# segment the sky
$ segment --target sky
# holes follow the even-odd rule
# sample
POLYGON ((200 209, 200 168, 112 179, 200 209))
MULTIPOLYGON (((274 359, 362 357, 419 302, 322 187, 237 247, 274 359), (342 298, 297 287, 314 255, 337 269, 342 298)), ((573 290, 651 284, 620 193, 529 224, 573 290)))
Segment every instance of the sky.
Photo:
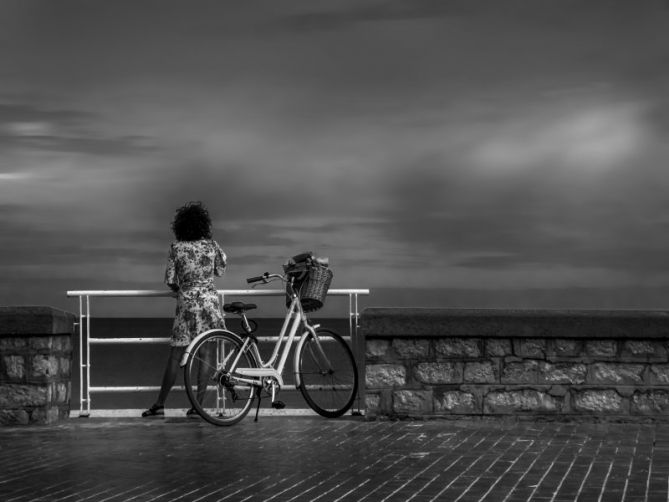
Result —
MULTIPOLYGON (((67 290, 161 289, 175 208, 193 199, 206 203, 214 221, 214 236, 230 258, 227 273, 217 284, 220 289, 244 289, 246 277, 279 270, 287 257, 308 250, 330 258, 335 288, 370 288, 362 306, 550 309, 669 309, 669 140, 669 4, 664 0, 406 0, 292 1, 0 0, 0 305, 48 305, 74 312, 78 306, 67 290)), ((171 315, 172 299, 109 301, 95 308, 100 315, 171 315)))

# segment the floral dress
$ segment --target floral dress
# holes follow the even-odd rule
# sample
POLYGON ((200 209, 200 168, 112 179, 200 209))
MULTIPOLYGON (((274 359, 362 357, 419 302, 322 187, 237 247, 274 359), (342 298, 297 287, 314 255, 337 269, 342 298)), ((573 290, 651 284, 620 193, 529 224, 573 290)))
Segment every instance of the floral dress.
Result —
POLYGON ((165 284, 178 287, 177 304, 170 345, 175 346, 187 346, 194 337, 207 330, 226 327, 220 310, 220 303, 213 277, 222 275, 226 266, 226 256, 216 241, 203 239, 196 241, 174 241, 170 247, 165 277, 165 284))

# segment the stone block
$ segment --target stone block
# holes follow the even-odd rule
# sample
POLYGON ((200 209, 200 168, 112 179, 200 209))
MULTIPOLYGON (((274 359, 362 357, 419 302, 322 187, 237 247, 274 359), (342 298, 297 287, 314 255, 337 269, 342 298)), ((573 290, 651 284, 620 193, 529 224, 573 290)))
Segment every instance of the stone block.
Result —
POLYGON ((525 360, 517 362, 515 361, 509 362, 505 361, 503 364, 501 376, 501 382, 511 384, 521 384, 536 383, 538 380, 538 372, 539 362, 535 360, 525 360))
POLYGON ((588 383, 597 384, 634 385, 643 384, 643 378, 642 374, 644 370, 644 365, 636 364, 614 363, 595 363, 590 366, 588 377, 588 383))
POLYGON ((57 383, 56 386, 55 398, 57 404, 65 404, 69 403, 70 397, 70 384, 61 383, 57 383))
POLYGON ((662 341, 656 340, 628 340, 624 342, 621 357, 623 359, 631 359, 651 361, 658 361, 667 362, 667 351, 662 341))
POLYGON ((0 409, 0 424, 5 425, 28 425, 30 422, 30 417, 29 413, 25 410, 21 409, 9 410, 4 410, 0 409))
POLYGON ((54 340, 52 336, 33 336, 29 338, 29 349, 36 351, 53 351, 53 340, 54 340))
POLYGON ((586 381, 587 367, 585 364, 575 363, 558 363, 554 364, 542 362, 539 365, 538 379, 539 383, 564 384, 581 384, 586 381))
POLYGON ((425 339, 420 339, 416 340, 399 338, 392 341, 392 346, 399 358, 404 359, 426 359, 429 353, 429 341, 425 339))
POLYGON ((510 339, 504 339, 490 338, 485 341, 485 351, 487 356, 496 357, 502 357, 509 356, 513 355, 513 349, 512 344, 510 339))
POLYGON ((547 350, 548 355, 559 357, 575 357, 580 355, 583 349, 581 340, 558 338, 551 341, 552 342, 547 350))
POLYGON ((381 398, 379 394, 367 393, 365 396, 365 409, 368 413, 380 410, 381 398))
POLYGON ((34 410, 31 414, 30 421, 37 424, 50 424, 56 422, 61 418, 61 414, 59 408, 39 408, 34 410))
POLYGON ((405 367, 401 365, 385 364, 374 364, 366 366, 366 388, 378 388, 398 386, 402 386, 406 384, 406 371, 405 367))
POLYGON ((0 337, 0 353, 14 353, 23 349, 27 347, 28 339, 25 337, 0 337))
POLYGON ((461 358, 476 358, 481 357, 481 342, 479 339, 467 338, 443 338, 435 341, 435 350, 437 355, 450 358, 454 357, 461 358))
POLYGON ((433 385, 438 384, 447 384, 462 383, 463 379, 463 363, 459 362, 425 362, 417 364, 414 370, 414 378, 420 382, 433 385))
POLYGON ((440 413, 467 414, 480 413, 480 411, 476 398, 473 393, 458 391, 447 391, 439 398, 435 398, 435 412, 440 413))
POLYGON ((59 352, 69 353, 73 350, 72 343, 72 336, 68 335, 53 336, 53 350, 59 352))
POLYGON ((46 386, 42 386, 21 384, 4 384, 0 386, 0 409, 11 409, 25 406, 29 407, 38 406, 46 406, 48 397, 48 390, 46 386))
POLYGON ((627 410, 624 398, 618 394, 615 390, 607 389, 605 390, 593 390, 573 391, 571 400, 573 409, 580 412, 605 413, 612 413, 625 414, 627 410))
POLYGON ((388 352, 390 345, 390 341, 383 339, 372 339, 366 341, 366 358, 381 358, 385 357, 388 352))
POLYGON ((70 377, 71 375, 71 359, 65 358, 59 358, 59 366, 60 376, 63 377, 70 377))
POLYGON ((653 385, 669 385, 669 365, 658 365, 654 364, 650 366, 650 383, 653 385))
POLYGON ((564 396, 569 392, 569 388, 567 386, 561 385, 552 385, 547 392, 551 395, 560 397, 564 396))
POLYGON ((586 342, 586 352, 589 356, 597 358, 598 357, 602 357, 609 358, 617 356, 618 345, 615 340, 590 340, 586 342))
POLYGON ((649 415, 669 415, 669 392, 662 390, 654 390, 647 392, 637 392, 632 396, 631 411, 634 414, 649 415))
POLYGON ((559 412, 562 406, 562 401, 559 397, 552 396, 546 393, 532 389, 525 389, 521 390, 501 391, 493 391, 488 393, 484 399, 484 413, 489 414, 509 414, 521 412, 548 413, 552 413, 559 412))
MULTIPOLYGON (((3 357, 4 367, 4 372, 9 380, 17 381, 18 380, 23 380, 25 375, 25 360, 24 356, 20 355, 10 355, 3 357)), ((0 375, 0 380, 2 379, 2 375, 0 375)))
POLYGON ((398 390, 393 393, 393 412, 402 415, 424 415, 433 412, 433 395, 432 391, 418 390, 398 390))
POLYGON ((466 362, 464 368, 464 383, 499 383, 499 372, 498 365, 488 361, 483 361, 481 362, 466 362))
POLYGON ((540 358, 545 357, 546 345, 546 339, 532 339, 530 338, 526 339, 514 339, 514 354, 519 357, 540 358))
POLYGON ((52 378, 58 376, 58 357, 51 355, 45 355, 39 354, 32 357, 32 376, 38 378, 52 378))

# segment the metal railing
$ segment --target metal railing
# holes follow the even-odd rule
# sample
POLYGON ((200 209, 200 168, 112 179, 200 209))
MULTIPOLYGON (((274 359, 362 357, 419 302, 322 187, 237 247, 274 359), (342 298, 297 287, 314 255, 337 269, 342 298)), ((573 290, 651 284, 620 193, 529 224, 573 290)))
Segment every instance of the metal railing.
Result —
MULTIPOLYGON (((143 337, 127 338, 95 338, 91 336, 91 297, 134 297, 138 298, 155 297, 170 297, 174 294, 164 290, 97 290, 83 291, 67 291, 67 297, 78 297, 79 307, 79 320, 78 324, 79 340, 79 381, 80 389, 79 396, 80 402, 79 417, 89 417, 91 413, 91 393, 158 391, 160 386, 91 386, 91 344, 140 344, 169 343, 170 337, 156 338, 143 337)), ((361 396, 364 396, 364 342, 358 334, 360 312, 358 299, 358 295, 369 295, 369 289, 330 289, 327 296, 348 296, 348 321, 350 342, 358 368, 359 380, 359 389, 356 401, 357 413, 361 412, 361 396)), ((285 296, 285 290, 217 290, 221 305, 224 305, 226 297, 268 296, 285 296)), ((258 337, 260 341, 275 341, 277 336, 258 337)), ((175 386, 174 390, 185 390, 184 386, 175 386)))

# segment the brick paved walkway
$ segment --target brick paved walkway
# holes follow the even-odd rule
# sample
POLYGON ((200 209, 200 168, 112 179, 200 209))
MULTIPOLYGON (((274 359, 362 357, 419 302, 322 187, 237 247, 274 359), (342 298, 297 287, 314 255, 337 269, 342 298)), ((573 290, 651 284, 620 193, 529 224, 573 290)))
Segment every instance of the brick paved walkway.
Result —
POLYGON ((669 424, 647 425, 473 422, 475 421, 371 422, 355 417, 335 420, 307 417, 264 417, 256 424, 249 418, 230 428, 215 427, 198 420, 171 418, 163 420, 121 419, 73 419, 61 425, 38 427, 0 427, 0 498, 3 502, 36 500, 53 501, 293 501, 510 501, 668 501, 669 459, 669 424))

